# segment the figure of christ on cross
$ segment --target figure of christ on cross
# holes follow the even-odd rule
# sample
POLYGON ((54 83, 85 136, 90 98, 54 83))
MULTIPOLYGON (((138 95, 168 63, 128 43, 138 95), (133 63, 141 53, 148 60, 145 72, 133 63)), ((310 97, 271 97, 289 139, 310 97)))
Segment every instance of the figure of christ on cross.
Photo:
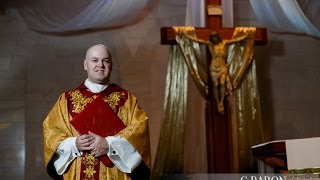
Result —
POLYGON ((209 37, 209 40, 205 40, 197 38, 193 36, 188 35, 184 30, 178 33, 179 36, 184 36, 193 41, 203 44, 207 45, 211 55, 211 60, 209 69, 211 77, 213 84, 213 94, 217 104, 218 112, 224 114, 224 101, 225 95, 231 94, 233 89, 228 70, 228 66, 226 62, 227 60, 227 54, 228 46, 245 40, 245 39, 250 37, 248 33, 243 36, 227 40, 222 40, 217 32, 212 32, 209 37))
MULTIPOLYGON (((238 170, 240 169, 238 159, 237 146, 238 142, 237 137, 233 138, 234 135, 232 129, 232 125, 230 121, 231 114, 228 112, 224 115, 215 110, 214 103, 210 100, 206 105, 206 109, 209 109, 206 112, 206 127, 207 149, 208 154, 207 155, 208 173, 222 173, 239 172, 238 170)), ((235 28, 226 28, 222 26, 222 15, 211 15, 206 11, 206 24, 205 28, 195 28, 195 33, 198 38, 205 40, 209 40, 210 33, 214 31, 218 33, 222 40, 228 40, 232 39, 234 32, 235 28)), ((173 45, 177 44, 175 30, 171 27, 161 27, 161 44, 166 45, 173 45)), ((268 41, 267 36, 267 28, 256 28, 255 36, 253 37, 255 45, 266 45, 268 41)), ((205 0, 205 6, 221 6, 221 0, 205 0)), ((210 62, 208 58, 208 66, 210 62)))

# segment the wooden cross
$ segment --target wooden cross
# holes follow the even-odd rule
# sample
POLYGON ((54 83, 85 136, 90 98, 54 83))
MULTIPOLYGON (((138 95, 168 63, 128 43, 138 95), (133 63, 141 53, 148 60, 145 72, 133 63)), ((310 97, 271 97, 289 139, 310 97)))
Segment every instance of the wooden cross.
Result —
MULTIPOLYGON (((212 94, 211 96, 211 100, 207 101, 206 108, 206 127, 207 149, 207 155, 208 173, 234 173, 238 172, 237 162, 234 151, 236 151, 233 146, 234 142, 232 138, 231 117, 227 111, 224 116, 216 111, 216 105, 212 94)), ((234 28, 222 28, 222 15, 209 15, 207 9, 206 18, 206 28, 196 28, 195 32, 198 38, 208 40, 211 32, 214 31, 218 32, 222 39, 231 39, 233 35, 234 28)), ((176 44, 175 35, 174 30, 170 27, 161 27, 161 44, 165 45, 169 45, 176 44)), ((255 45, 267 45, 267 30, 264 28, 257 28, 255 36, 255 45)), ((221 0, 206 0, 206 5, 221 6, 221 0)), ((210 64, 210 59, 209 57, 206 64, 210 64)), ((209 88, 211 89, 213 84, 209 84, 209 88)))

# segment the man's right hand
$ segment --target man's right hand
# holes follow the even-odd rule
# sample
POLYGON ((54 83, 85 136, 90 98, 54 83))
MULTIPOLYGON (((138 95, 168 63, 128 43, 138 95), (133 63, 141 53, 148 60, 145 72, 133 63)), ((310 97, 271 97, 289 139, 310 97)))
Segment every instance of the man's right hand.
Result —
POLYGON ((76 146, 79 151, 82 151, 93 150, 94 147, 89 146, 94 142, 94 137, 91 136, 87 134, 79 136, 76 139, 76 146))

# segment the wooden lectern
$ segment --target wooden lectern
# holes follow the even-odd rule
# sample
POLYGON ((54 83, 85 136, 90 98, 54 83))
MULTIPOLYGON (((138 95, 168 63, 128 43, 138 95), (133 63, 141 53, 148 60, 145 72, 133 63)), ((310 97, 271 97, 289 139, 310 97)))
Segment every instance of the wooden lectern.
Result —
POLYGON ((285 141, 272 141, 274 142, 270 142, 263 144, 255 146, 252 146, 252 153, 258 160, 258 167, 259 173, 273 174, 274 173, 287 173, 288 171, 285 141))

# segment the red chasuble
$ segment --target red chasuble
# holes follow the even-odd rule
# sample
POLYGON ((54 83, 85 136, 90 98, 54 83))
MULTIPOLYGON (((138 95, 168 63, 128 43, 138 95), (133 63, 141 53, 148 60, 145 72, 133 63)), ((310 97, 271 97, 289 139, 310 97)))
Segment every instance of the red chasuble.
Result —
MULTIPOLYGON (((103 137, 112 136, 116 134, 126 127, 119 117, 115 114, 108 104, 103 100, 101 96, 99 96, 92 102, 83 110, 71 120, 71 123, 80 134, 86 134, 90 131, 94 133, 103 137)), ((111 161, 106 154, 98 159, 103 162, 105 166, 110 165, 111 161)))
MULTIPOLYGON (((114 84, 110 84, 105 90, 100 93, 94 93, 90 92, 88 88, 82 83, 79 87, 64 94, 68 102, 68 111, 72 118, 71 123, 76 130, 81 134, 88 134, 88 130, 103 137, 115 135, 119 132, 126 127, 121 120, 117 115, 119 108, 123 106, 126 101, 128 97, 128 92, 125 90, 114 84)), ((81 164, 80 179, 86 179, 90 180, 92 179, 99 180, 100 161, 106 166, 112 166, 111 160, 109 159, 107 155, 98 158, 94 158, 90 152, 84 152, 82 157, 81 164)))

